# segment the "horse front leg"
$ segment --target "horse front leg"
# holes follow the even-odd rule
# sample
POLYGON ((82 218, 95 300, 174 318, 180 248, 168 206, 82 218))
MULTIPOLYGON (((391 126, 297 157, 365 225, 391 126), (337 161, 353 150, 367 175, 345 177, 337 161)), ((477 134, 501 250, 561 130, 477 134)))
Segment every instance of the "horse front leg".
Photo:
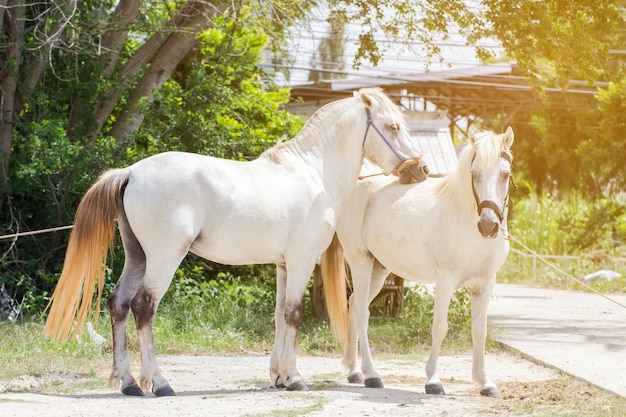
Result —
MULTIPOLYGON (((282 317, 284 328, 282 334, 282 344, 280 339, 278 339, 281 335, 277 333, 277 339, 275 345, 279 344, 281 351, 277 354, 278 360, 278 371, 279 379, 288 390, 308 390, 307 386, 304 382, 296 367, 296 344, 297 334, 302 319, 304 294, 315 265, 313 258, 310 262, 302 262, 294 266, 287 265, 287 272, 284 301, 283 317, 282 317)), ((279 302, 277 299, 277 306, 279 302)))
POLYGON ((500 397, 500 393, 496 385, 486 376, 485 367, 485 346, 487 334, 487 310, 494 287, 495 277, 492 278, 486 287, 476 292, 472 292, 471 298, 472 329, 473 351, 473 360, 472 373, 474 381, 478 383, 480 387, 480 394, 487 397, 500 397))
POLYGON ((150 390, 158 397, 176 395, 166 379, 160 373, 156 357, 152 327, 154 316, 161 298, 163 291, 157 293, 141 288, 132 301, 131 306, 135 319, 141 351, 141 357, 140 386, 145 390, 150 390))
POLYGON ((432 340, 430 354, 426 366, 426 373, 427 379, 424 391, 428 394, 444 395, 445 391, 442 383, 438 376, 437 365, 442 343, 448 331, 448 323, 447 318, 451 298, 454 288, 449 288, 443 285, 438 282, 435 291, 435 297, 433 321, 431 330, 432 340))

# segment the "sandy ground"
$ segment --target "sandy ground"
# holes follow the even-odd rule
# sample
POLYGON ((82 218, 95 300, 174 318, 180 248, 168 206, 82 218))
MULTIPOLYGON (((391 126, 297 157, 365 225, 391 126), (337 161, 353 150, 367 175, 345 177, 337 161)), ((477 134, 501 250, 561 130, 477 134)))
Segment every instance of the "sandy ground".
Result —
MULTIPOLYGON (((509 353, 499 352, 487 356, 487 371, 502 393, 502 399, 481 398, 477 387, 471 380, 471 355, 441 356, 439 372, 448 395, 434 396, 424 394, 424 362, 404 360, 376 360, 377 368, 385 384, 385 389, 373 389, 347 383, 346 374, 337 358, 317 357, 298 357, 298 366, 311 391, 290 392, 272 387, 268 377, 269 356, 163 356, 159 358, 163 374, 177 393, 177 397, 157 398, 150 394, 145 397, 127 397, 112 389, 85 389, 86 377, 78 374, 52 372, 46 375, 26 376, 10 381, 0 382, 0 416, 73 416, 106 417, 126 415, 160 417, 181 415, 188 416, 473 416, 503 416, 528 407, 561 404, 566 405, 592 395, 587 385, 580 383, 564 383, 563 377, 553 370, 535 364, 509 353)), ((101 377, 105 380, 108 376, 103 369, 101 377)))

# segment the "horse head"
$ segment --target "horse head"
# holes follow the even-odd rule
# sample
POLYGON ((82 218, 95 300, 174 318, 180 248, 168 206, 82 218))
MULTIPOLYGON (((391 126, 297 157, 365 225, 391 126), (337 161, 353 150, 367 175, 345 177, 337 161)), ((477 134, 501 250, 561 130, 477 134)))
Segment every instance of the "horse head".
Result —
POLYGON ((392 173, 399 176, 400 182, 405 183, 420 182, 428 178, 429 169, 422 160, 422 153, 414 139, 410 136, 408 127, 403 114, 388 96, 384 94, 380 88, 370 88, 357 91, 354 96, 359 97, 365 108, 365 114, 367 118, 367 125, 363 140, 364 155, 372 162, 379 166, 386 175, 392 173))
POLYGON ((479 217, 477 227, 483 238, 492 239, 497 237, 501 224, 506 221, 509 195, 509 187, 512 180, 512 157, 510 148, 514 140, 514 135, 512 130, 509 126, 505 133, 498 135, 492 132, 484 132, 477 136, 470 128, 469 137, 473 152, 470 169, 472 189, 479 217))

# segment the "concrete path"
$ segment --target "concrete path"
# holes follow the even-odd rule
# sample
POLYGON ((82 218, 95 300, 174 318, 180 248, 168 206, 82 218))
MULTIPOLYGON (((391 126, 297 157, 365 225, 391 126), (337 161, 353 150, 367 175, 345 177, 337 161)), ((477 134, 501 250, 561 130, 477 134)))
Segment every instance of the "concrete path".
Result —
MULTIPOLYGON (((590 293, 535 288, 517 285, 497 284, 488 310, 489 324, 495 340, 521 353, 526 357, 538 363, 555 368, 607 390, 626 397, 626 308, 621 307, 598 295, 590 293)), ((610 295, 610 297, 626 305, 626 295, 610 295)))

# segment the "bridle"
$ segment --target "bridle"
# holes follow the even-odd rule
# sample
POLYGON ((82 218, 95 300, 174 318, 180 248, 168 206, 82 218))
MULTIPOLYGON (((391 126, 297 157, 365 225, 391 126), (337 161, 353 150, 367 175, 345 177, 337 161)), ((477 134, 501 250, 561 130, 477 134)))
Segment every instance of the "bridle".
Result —
MULTIPOLYGON (((507 185, 507 191, 502 208, 496 203, 490 200, 486 200, 480 201, 479 197, 476 191, 474 184, 474 179, 472 176, 472 189, 473 193, 477 206, 478 215, 480 216, 483 209, 488 208, 492 209, 495 213, 498 218, 500 223, 502 223, 504 216, 504 212, 508 206, 509 198, 510 187, 507 185)), ((510 155, 505 152, 500 153, 500 157, 512 164, 512 160, 510 155)), ((509 183, 513 185, 515 189, 517 186, 513 180, 512 175, 509 178, 509 183)), ((472 161, 473 164, 474 157, 472 161)))
POLYGON ((372 116, 371 111, 368 107, 366 107, 367 123, 367 127, 364 135, 362 147, 364 148, 370 127, 374 129, 383 140, 387 146, 391 149, 401 162, 399 166, 391 172, 395 175, 397 175, 403 170, 409 166, 416 165, 420 164, 422 158, 421 156, 410 159, 404 158, 393 146, 388 140, 385 136, 377 127, 374 123, 374 120, 372 116))

